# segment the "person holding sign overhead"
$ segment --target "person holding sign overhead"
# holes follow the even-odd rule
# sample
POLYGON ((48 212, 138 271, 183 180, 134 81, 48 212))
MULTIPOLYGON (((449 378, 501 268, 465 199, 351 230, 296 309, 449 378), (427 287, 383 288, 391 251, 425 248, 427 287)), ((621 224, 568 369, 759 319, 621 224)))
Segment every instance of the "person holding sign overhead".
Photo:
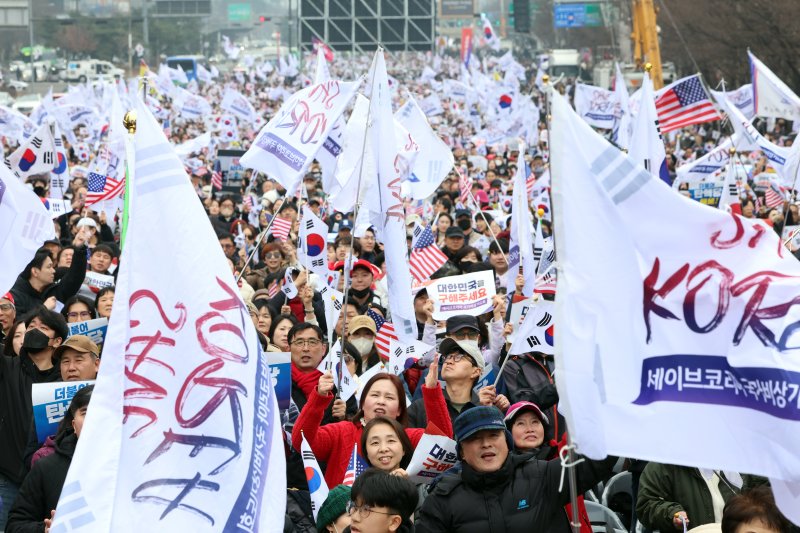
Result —
MULTIPOLYGON (((333 399, 334 380, 331 372, 327 372, 319 378, 318 386, 312 390, 306 405, 301 411, 292 432, 292 442, 295 449, 299 449, 304 434, 317 459, 327 463, 325 478, 329 486, 334 486, 342 482, 355 444, 360 443, 364 426, 378 416, 385 416, 397 420, 403 427, 407 427, 407 410, 405 393, 402 382, 397 376, 385 373, 376 374, 363 387, 360 400, 361 410, 350 420, 320 426, 326 409, 333 399)), ((442 392, 437 380, 438 363, 435 359, 431 365, 429 374, 422 389, 428 418, 447 436, 452 436, 452 426, 442 392)), ((414 447, 421 440, 424 430, 420 428, 406 428, 405 432, 414 447)))

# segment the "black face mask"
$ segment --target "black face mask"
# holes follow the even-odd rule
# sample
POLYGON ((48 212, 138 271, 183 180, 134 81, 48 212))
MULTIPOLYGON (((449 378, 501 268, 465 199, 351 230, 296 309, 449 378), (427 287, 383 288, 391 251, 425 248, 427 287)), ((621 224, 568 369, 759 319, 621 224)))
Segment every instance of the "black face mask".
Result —
POLYGON ((472 225, 471 221, 468 219, 462 219, 458 221, 457 222, 457 226, 464 231, 466 231, 470 229, 472 225))
POLYGON ((43 332, 36 328, 35 328, 25 333, 22 346, 28 353, 37 353, 42 351, 47 348, 51 339, 43 332))
POLYGON ((360 299, 365 297, 370 293, 370 289, 369 287, 364 289, 358 290, 355 289, 351 287, 350 289, 350 293, 355 297, 360 299))

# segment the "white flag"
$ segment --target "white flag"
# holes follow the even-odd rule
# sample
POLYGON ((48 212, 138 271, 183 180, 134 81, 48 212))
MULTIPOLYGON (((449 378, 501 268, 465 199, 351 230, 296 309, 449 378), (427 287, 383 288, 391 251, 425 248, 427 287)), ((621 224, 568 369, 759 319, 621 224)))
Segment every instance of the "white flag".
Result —
POLYGON ((411 289, 411 277, 407 254, 405 219, 403 204, 400 194, 403 169, 395 163, 399 152, 395 143, 386 142, 395 135, 395 122, 392 115, 392 102, 387 79, 383 51, 380 47, 376 52, 370 77, 372 81, 371 92, 373 98, 370 114, 369 135, 377 171, 377 177, 370 190, 371 197, 367 204, 384 245, 387 275, 392 282, 389 287, 389 301, 391 316, 398 338, 405 342, 415 339, 417 332, 411 289))
POLYGON ((226 88, 220 107, 241 119, 252 124, 256 123, 258 119, 258 114, 249 101, 242 93, 230 88, 226 88))
POLYGON ((549 355, 554 355, 554 317, 555 313, 553 302, 540 298, 528 307, 523 321, 516 333, 514 341, 508 353, 512 355, 534 352, 539 352, 549 355))
POLYGON ((630 151, 631 158, 639 164, 644 166, 654 178, 660 179, 669 184, 669 175, 667 167, 665 146, 659 129, 652 83, 648 73, 643 75, 639 110, 634 120, 630 151))
POLYGON ((317 49, 316 64, 314 84, 319 84, 330 80, 330 75, 324 50, 322 46, 317 49))
POLYGON ((322 471, 314 454, 303 434, 301 446, 301 453, 305 472, 310 494, 313 515, 316 520, 319 511, 328 496, 329 490, 322 471))
POLYGON ((54 123, 54 145, 56 149, 56 162, 54 167, 51 172, 50 189, 50 199, 62 199, 65 191, 68 190, 69 184, 71 177, 69 172, 68 157, 58 125, 54 123))
POLYGON ((619 63, 615 63, 616 70, 614 91, 618 104, 616 120, 614 126, 613 138, 615 143, 622 149, 628 149, 632 132, 632 123, 629 96, 625 80, 620 68, 619 63))
POLYGON ((323 278, 327 278, 329 272, 327 258, 327 242, 328 226, 314 214, 307 204, 303 204, 298 240, 298 261, 305 267, 323 278))
POLYGON ((800 97, 796 94, 763 63, 748 50, 751 68, 755 115, 776 118, 784 118, 795 121, 800 119, 800 97))
POLYGON ((149 111, 140 103, 135 141, 135 176, 132 180, 127 238, 120 263, 114 306, 104 347, 107 357, 99 374, 86 420, 60 498, 51 532, 236 531, 281 532, 286 502, 285 456, 278 408, 267 358, 261 352, 255 328, 201 204, 181 164, 149 111))
POLYGON ((733 91, 720 91, 710 90, 711 94, 718 103, 722 100, 726 100, 737 107, 747 119, 752 119, 755 115, 755 108, 753 96, 753 88, 752 84, 747 84, 733 91))
POLYGON ((730 158, 729 150, 732 145, 738 147, 737 143, 740 136, 737 132, 730 137, 724 139, 722 143, 698 159, 682 165, 676 168, 677 177, 673 183, 673 188, 677 188, 681 183, 691 181, 710 179, 726 165, 730 158))
POLYGON ((288 196, 293 194, 317 152, 328 137, 334 124, 356 92, 362 80, 347 83, 333 80, 300 90, 282 105, 278 113, 262 128, 249 150, 240 160, 246 168, 253 168, 276 179, 287 191, 288 196))
MULTIPOLYGON (((525 281, 522 294, 527 297, 532 296, 535 284, 537 263, 534 252, 534 233, 530 218, 530 212, 526 184, 526 172, 530 172, 529 167, 525 164, 525 171, 518 170, 514 178, 514 187, 512 197, 513 206, 512 211, 509 251, 516 249, 518 255, 518 259, 513 267, 513 274, 510 267, 507 277, 507 289, 515 288, 516 278, 521 265, 525 281)), ((541 234, 541 220, 538 225, 537 235, 541 234)))
POLYGON ((8 158, 8 162, 12 171, 22 178, 37 174, 48 173, 56 166, 57 156, 55 144, 50 125, 44 122, 39 128, 35 134, 16 149, 8 158))
POLYGON ((4 258, 0 267, 0 294, 4 294, 11 288, 18 276, 44 242, 55 237, 54 227, 49 213, 39 198, 15 176, 11 173, 5 165, 0 164, 0 257, 4 258))
POLYGON ((395 114, 395 119, 406 128, 420 150, 416 157, 410 175, 403 185, 408 187, 410 197, 414 199, 426 199, 436 190, 453 167, 454 161, 452 151, 431 128, 424 113, 410 94, 409 99, 395 114))
POLYGON ((730 104, 726 101, 723 108, 728 111, 730 122, 734 130, 739 137, 736 145, 737 149, 742 150, 742 144, 748 147, 756 147, 761 150, 768 160, 770 164, 780 175, 785 177, 786 173, 784 168, 791 149, 788 147, 782 147, 773 143, 763 136, 739 110, 736 106, 730 104))
POLYGON ((435 347, 420 341, 414 340, 409 343, 404 343, 391 338, 389 346, 389 361, 387 367, 387 371, 396 375, 400 375, 421 359, 430 355, 432 351, 435 351, 435 347))
POLYGON ((575 108, 578 114, 589 124, 594 127, 605 129, 612 129, 617 119, 617 109, 619 105, 615 92, 598 87, 581 83, 575 84, 575 94, 574 98, 575 108))
POLYGON ((288 267, 285 271, 284 279, 283 283, 281 287, 281 292, 284 294, 287 301, 292 299, 296 297, 298 293, 298 290, 294 282, 293 277, 293 273, 298 272, 294 267, 288 267))
POLYGON ((579 452, 597 460, 610 454, 666 463, 751 473, 771 477, 773 485, 792 484, 794 503, 777 498, 783 513, 800 524, 800 459, 795 445, 800 439, 800 411, 797 400, 800 387, 800 366, 795 353, 799 312, 793 298, 800 292, 800 263, 781 245, 778 235, 761 221, 747 219, 707 207, 666 189, 635 161, 606 142, 577 117, 561 95, 552 96, 551 160, 559 267, 559 293, 556 302, 556 371, 560 405, 579 452), (678 422, 680 426, 676 431, 664 431, 678 422))

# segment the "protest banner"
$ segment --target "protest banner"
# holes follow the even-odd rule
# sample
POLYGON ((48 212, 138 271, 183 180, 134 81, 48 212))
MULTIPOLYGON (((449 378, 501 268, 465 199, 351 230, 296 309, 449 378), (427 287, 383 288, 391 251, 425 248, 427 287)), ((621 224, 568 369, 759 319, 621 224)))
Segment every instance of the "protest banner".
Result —
POLYGON ((69 324, 69 336, 78 334, 88 336, 98 347, 102 347, 106 334, 108 326, 108 318, 100 318, 69 324))
POLYGON ((492 299, 496 293, 496 289, 493 271, 481 271, 477 272, 434 280, 427 288, 429 297, 434 303, 433 319, 438 320, 445 320, 451 316, 462 315, 478 316, 492 309, 492 299))
POLYGON ((713 207, 717 207, 724 188, 724 181, 710 181, 702 182, 692 181, 694 182, 689 182, 688 189, 691 198, 703 204, 708 205, 713 207))
POLYGON ((278 404, 279 410, 283 412, 289 408, 291 397, 291 352, 266 352, 264 355, 268 358, 272 380, 278 404))
POLYGON ((93 384, 94 380, 82 381, 45 383, 36 383, 32 385, 31 394, 34 420, 38 442, 43 443, 47 437, 55 435, 59 424, 64 417, 73 398, 78 391, 88 385, 93 384))
POLYGON ((406 469, 410 480, 414 483, 423 483, 428 484, 432 482, 434 478, 453 467, 457 461, 456 442, 445 435, 435 435, 425 432, 416 447, 408 467, 406 469))
POLYGON ((89 286, 94 288, 101 289, 108 287, 113 287, 115 283, 114 277, 110 275, 98 273, 97 272, 87 271, 85 276, 84 283, 89 286))

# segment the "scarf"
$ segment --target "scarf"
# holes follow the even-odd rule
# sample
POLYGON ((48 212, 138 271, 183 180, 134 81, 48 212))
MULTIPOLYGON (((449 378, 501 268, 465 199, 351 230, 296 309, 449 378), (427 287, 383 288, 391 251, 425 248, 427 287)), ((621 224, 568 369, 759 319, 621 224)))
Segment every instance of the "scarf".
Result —
POLYGON ((311 393, 318 384, 319 380, 323 373, 316 369, 306 372, 299 370, 292 362, 291 367, 291 373, 292 381, 298 386, 308 400, 311 393))

